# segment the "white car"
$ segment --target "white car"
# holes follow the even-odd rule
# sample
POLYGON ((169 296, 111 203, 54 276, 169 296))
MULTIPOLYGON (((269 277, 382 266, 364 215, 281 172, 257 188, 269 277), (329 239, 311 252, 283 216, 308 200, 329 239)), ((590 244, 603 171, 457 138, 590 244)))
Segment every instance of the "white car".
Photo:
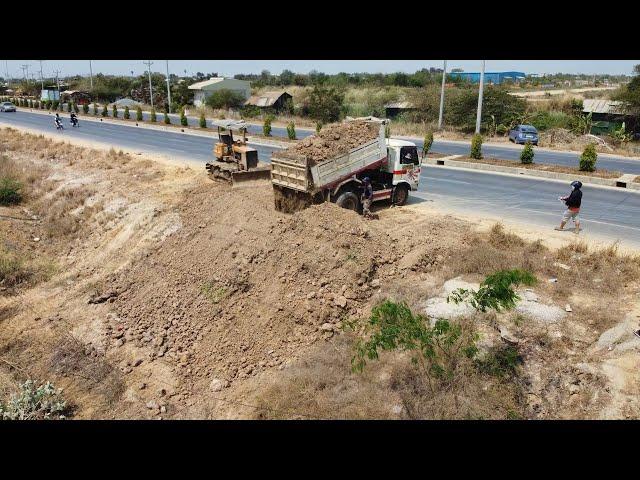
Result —
POLYGON ((0 103, 0 112, 16 112, 16 106, 10 102, 4 102, 0 103))

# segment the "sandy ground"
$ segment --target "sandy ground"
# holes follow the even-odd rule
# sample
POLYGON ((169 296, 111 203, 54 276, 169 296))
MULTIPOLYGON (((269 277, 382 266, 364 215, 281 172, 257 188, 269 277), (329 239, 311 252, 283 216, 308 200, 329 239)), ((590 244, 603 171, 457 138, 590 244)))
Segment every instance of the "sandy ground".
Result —
MULTIPOLYGON (((19 138, 17 133, 3 132, 3 151, 12 158, 46 168, 46 190, 24 206, 6 207, 0 220, 5 243, 19 252, 31 251, 56 263, 55 273, 46 280, 0 292, 0 390, 6 392, 26 377, 53 380, 75 405, 75 418, 254 418, 261 393, 315 350, 332 349, 346 321, 366 316, 373 304, 386 297, 405 299, 417 308, 443 301, 442 290, 450 279, 477 283, 487 272, 505 265, 539 269, 542 282, 534 291, 540 297, 520 306, 527 321, 517 328, 508 314, 481 325, 486 345, 500 342, 500 328, 509 328, 519 339, 524 354, 528 418, 636 418, 638 414, 638 343, 630 330, 638 321, 638 285, 634 270, 621 260, 593 258, 560 234, 544 235, 548 247, 567 247, 558 254, 500 233, 487 237, 491 219, 471 222, 445 211, 433 211, 423 204, 379 209, 379 220, 371 221, 327 203, 291 215, 275 212, 270 186, 237 189, 206 179, 205 172, 169 159, 152 160, 115 152, 54 144, 46 137, 19 138), (74 231, 47 230, 44 220, 29 224, 11 219, 35 210, 42 199, 54 207, 61 203, 59 218, 80 218, 74 231), (603 279, 609 283, 609 293, 594 298, 598 285, 590 282, 603 279), (564 313, 564 304, 572 303, 575 314, 564 313), (64 209, 68 198, 79 199, 64 209), (545 282, 555 274, 558 284, 545 282)), ((388 392, 384 411, 391 412, 398 399, 388 392)), ((534 241, 538 232, 513 229, 534 241)), ((388 413, 389 418, 402 418, 400 413, 388 413)))

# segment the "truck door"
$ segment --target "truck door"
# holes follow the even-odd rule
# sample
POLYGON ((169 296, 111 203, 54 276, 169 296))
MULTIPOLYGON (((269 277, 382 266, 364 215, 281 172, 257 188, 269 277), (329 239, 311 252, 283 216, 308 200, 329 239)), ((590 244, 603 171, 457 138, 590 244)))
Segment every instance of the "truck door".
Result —
POLYGON ((402 177, 398 178, 394 174, 394 184, 396 184, 400 181, 406 181, 410 186, 412 191, 417 190, 418 186, 421 169, 420 168, 420 162, 416 146, 401 146, 399 153, 399 160, 398 171, 402 177))

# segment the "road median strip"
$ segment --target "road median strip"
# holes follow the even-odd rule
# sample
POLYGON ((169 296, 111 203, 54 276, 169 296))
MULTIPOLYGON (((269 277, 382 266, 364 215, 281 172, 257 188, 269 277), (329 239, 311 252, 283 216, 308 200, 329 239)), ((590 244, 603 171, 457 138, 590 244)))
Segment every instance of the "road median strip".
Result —
POLYGON ((507 173, 513 175, 522 175, 542 178, 571 181, 578 180, 585 184, 592 184, 631 189, 640 191, 640 183, 634 180, 637 175, 629 174, 623 174, 622 176, 614 178, 604 178, 581 174, 564 173, 520 167, 505 166, 488 163, 484 163, 480 161, 472 161, 458 160, 465 155, 452 155, 447 157, 437 158, 425 158, 424 163, 431 165, 437 165, 455 168, 460 168, 478 170, 484 171, 488 173, 494 172, 507 173))

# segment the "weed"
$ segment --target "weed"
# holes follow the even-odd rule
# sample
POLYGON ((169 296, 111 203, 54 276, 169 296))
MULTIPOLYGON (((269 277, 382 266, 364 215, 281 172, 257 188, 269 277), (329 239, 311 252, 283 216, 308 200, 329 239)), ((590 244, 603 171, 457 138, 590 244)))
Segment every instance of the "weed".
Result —
POLYGON ((203 295, 210 301, 215 304, 219 303, 223 299, 227 293, 227 288, 223 286, 215 288, 216 282, 206 282, 201 286, 200 290, 203 295))
POLYGON ((64 419, 68 408, 67 403, 62 396, 62 389, 57 389, 49 382, 39 386, 32 380, 27 380, 20 388, 20 392, 11 396, 10 400, 5 404, 0 401, 0 417, 4 420, 32 420, 55 419, 64 419))

